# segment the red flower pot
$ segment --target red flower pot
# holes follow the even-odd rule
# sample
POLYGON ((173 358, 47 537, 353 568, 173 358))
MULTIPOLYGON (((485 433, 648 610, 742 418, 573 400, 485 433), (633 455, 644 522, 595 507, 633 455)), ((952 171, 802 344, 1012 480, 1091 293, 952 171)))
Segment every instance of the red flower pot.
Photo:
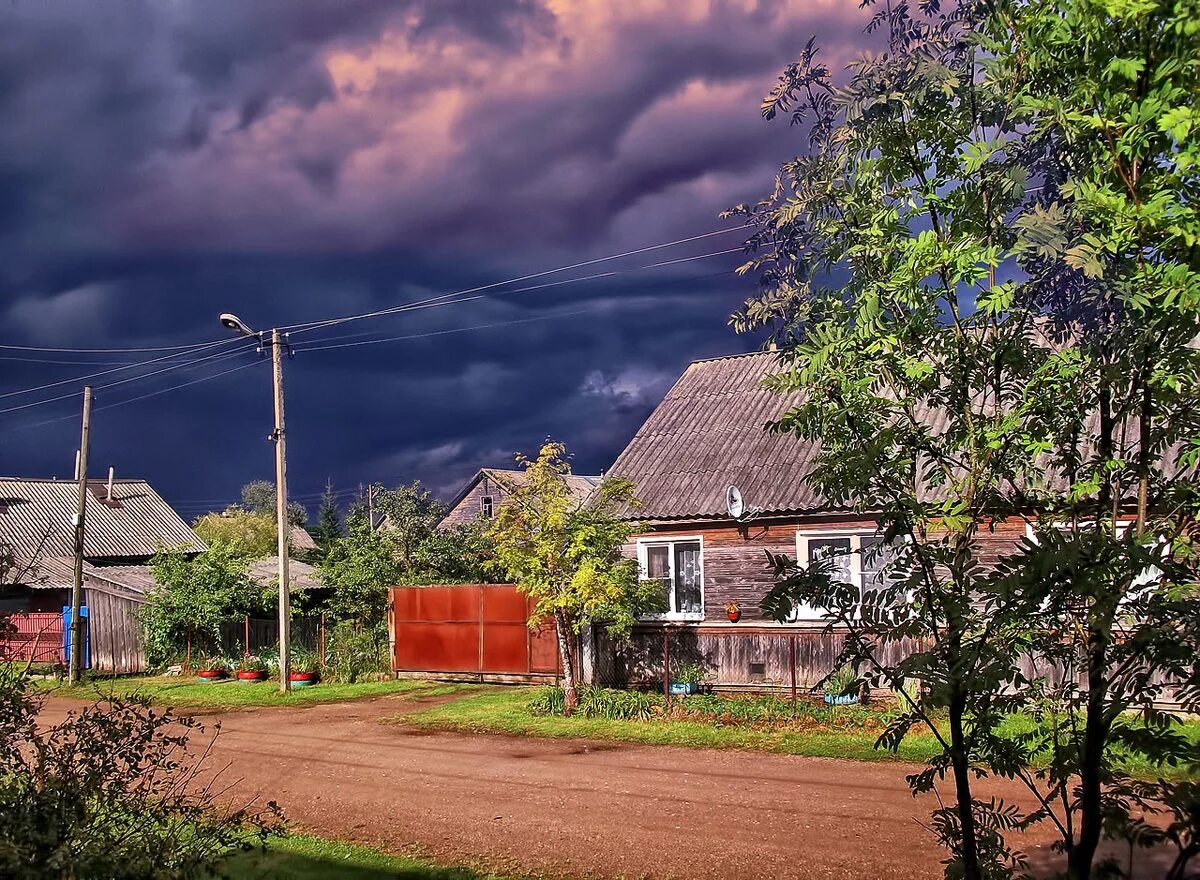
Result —
POLYGON ((239 671, 237 674, 237 678, 241 681, 260 681, 265 680, 266 676, 264 672, 256 670, 249 671, 239 671))
POLYGON ((735 623, 739 621, 741 617, 741 613, 740 609, 736 610, 727 610, 727 616, 730 621, 731 622, 735 623))
POLYGON ((224 678, 225 674, 223 670, 198 670, 197 675, 198 677, 206 682, 212 682, 224 678))
POLYGON ((316 683, 318 676, 316 672, 298 672, 294 671, 289 673, 289 680, 293 685, 302 686, 309 686, 316 683))

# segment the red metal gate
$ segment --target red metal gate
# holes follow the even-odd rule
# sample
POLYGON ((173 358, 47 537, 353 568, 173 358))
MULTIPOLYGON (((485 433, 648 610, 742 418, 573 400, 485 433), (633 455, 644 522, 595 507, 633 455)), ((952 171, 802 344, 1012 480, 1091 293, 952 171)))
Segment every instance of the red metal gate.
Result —
POLYGON ((539 630, 530 630, 527 624, 531 601, 519 593, 514 585, 474 584, 391 588, 389 599, 389 619, 393 644, 393 670, 399 672, 459 673, 506 675, 555 675, 561 672, 553 623, 549 621, 539 630))

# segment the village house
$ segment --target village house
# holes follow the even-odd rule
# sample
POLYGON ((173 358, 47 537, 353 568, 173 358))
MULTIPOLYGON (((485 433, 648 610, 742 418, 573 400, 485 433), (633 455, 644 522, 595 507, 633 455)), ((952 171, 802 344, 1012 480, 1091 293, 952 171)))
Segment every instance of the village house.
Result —
MULTIPOLYGON (((201 553, 206 547, 189 527, 146 481, 134 479, 110 479, 89 481, 85 523, 83 579, 91 667, 97 671, 119 673, 141 672, 146 668, 135 613, 154 583, 148 562, 162 548, 201 553)), ((69 605, 73 582, 74 536, 77 483, 71 480, 0 478, 0 543, 12 549, 11 571, 0 589, 0 614, 18 614, 19 641, 37 640, 41 660, 61 660, 63 608, 69 605)))
MULTIPOLYGON (((645 684, 662 679, 664 646, 673 668, 684 663, 700 664, 714 685, 726 690, 812 688, 834 670, 843 636, 828 630, 821 608, 800 608, 787 624, 766 618, 759 604, 773 585, 765 553, 784 554, 806 563, 827 556, 838 557, 844 579, 860 588, 869 588, 886 558, 874 520, 832 504, 808 482, 820 445, 764 429, 798 403, 799 397, 766 389, 762 380, 779 367, 775 352, 763 352, 694 361, 612 464, 611 474, 632 480, 643 507, 630 513, 641 525, 627 552, 638 559, 642 577, 662 582, 667 610, 634 626, 631 645, 615 647, 615 662, 605 647, 596 650, 595 677, 606 684, 645 684)), ((1009 549, 1025 534, 1025 523, 1016 519, 980 536, 985 556, 1009 549)))
MULTIPOLYGON (((480 519, 491 520, 505 497, 525 479, 524 470, 509 470, 493 468, 482 468, 470 479, 450 502, 448 511, 437 527, 444 529, 455 526, 468 524, 480 519)), ((601 476, 568 475, 567 479, 569 488, 575 497, 581 500, 587 497, 600 481, 601 476)))

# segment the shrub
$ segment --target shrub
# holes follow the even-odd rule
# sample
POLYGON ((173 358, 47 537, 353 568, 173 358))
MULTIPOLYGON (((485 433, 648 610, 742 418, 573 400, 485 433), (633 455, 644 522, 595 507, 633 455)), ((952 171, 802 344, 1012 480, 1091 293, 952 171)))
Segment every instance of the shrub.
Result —
POLYGON ((230 664, 222 658, 213 656, 204 659, 196 666, 197 672, 216 672, 222 674, 228 674, 230 670, 230 664))
POLYGON ((0 842, 0 876, 17 880, 39 880, 48 876, 68 878, 104 877, 113 880, 195 880, 216 876, 223 859, 235 851, 254 849, 282 830, 282 816, 276 804, 232 810, 219 807, 202 779, 205 753, 191 751, 189 737, 206 731, 196 719, 153 709, 145 696, 113 697, 69 715, 65 721, 52 727, 37 723, 42 701, 22 674, 11 668, 0 668, 0 842))
POLYGON ((302 646, 294 645, 289 650, 289 660, 291 672, 309 674, 317 672, 319 666, 317 654, 302 646))
POLYGON ((382 623, 363 628, 350 621, 342 621, 335 625, 327 635, 324 672, 330 680, 349 683, 386 676, 391 670, 386 624, 382 623))
MULTIPOLYGON (((612 689, 581 685, 578 689, 578 702, 576 714, 589 718, 603 718, 613 720, 649 720, 662 713, 663 699, 661 695, 636 691, 612 689)), ((536 715, 565 714, 565 697, 561 687, 548 687, 540 690, 529 703, 529 710, 536 715)))

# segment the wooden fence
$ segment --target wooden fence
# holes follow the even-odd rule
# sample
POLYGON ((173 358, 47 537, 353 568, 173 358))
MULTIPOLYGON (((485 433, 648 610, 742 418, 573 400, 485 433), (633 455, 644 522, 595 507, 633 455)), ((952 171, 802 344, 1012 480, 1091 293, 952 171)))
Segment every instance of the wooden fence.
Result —
POLYGON ((0 622, 0 659, 25 662, 63 664, 65 660, 63 649, 63 617, 60 612, 42 613, 20 613, 9 615, 0 622))
MULTIPOLYGON (((234 658, 277 650, 279 638, 279 624, 276 618, 253 618, 248 617, 222 622, 220 630, 220 654, 225 657, 234 658)), ((323 658, 325 646, 325 614, 302 617, 296 616, 291 619, 291 645, 302 647, 323 658)))

